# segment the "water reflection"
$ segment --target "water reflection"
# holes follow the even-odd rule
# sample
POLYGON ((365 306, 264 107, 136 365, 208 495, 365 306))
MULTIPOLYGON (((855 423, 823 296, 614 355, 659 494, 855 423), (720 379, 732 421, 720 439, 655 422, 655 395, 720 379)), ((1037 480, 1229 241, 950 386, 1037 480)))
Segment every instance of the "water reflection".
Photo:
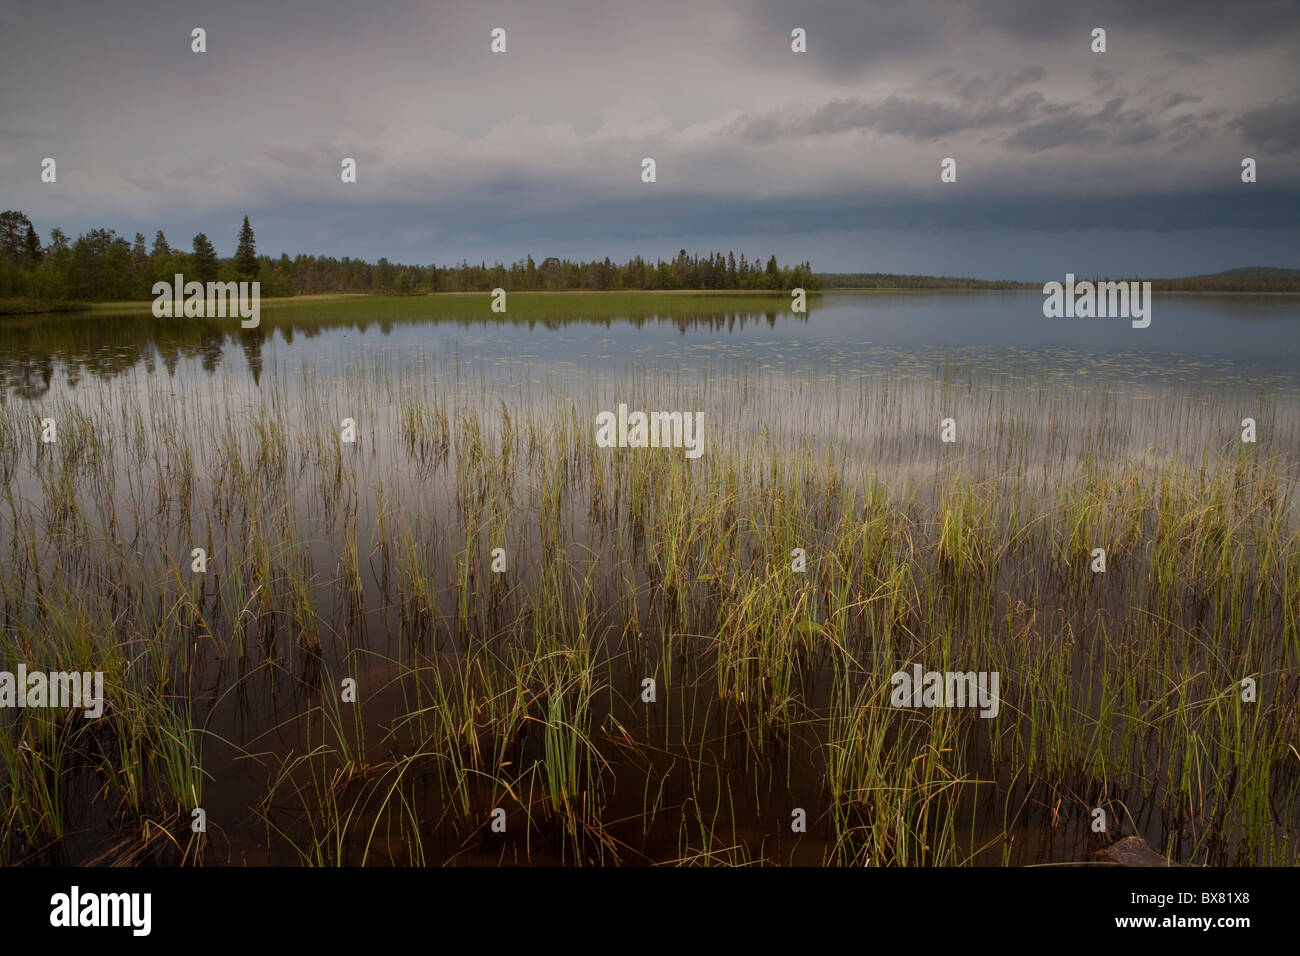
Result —
POLYGON ((111 311, 19 317, 0 324, 0 388, 21 400, 45 397, 60 380, 73 390, 87 377, 103 381, 140 367, 151 376, 161 367, 171 377, 186 360, 210 375, 243 355, 242 371, 259 385, 271 353, 301 368, 337 363, 376 331, 397 356, 414 348, 472 346, 490 341, 504 354, 520 354, 543 363, 601 363, 647 351, 670 362, 694 348, 726 346, 785 362, 802 346, 833 364, 852 360, 866 347, 908 353, 949 349, 1048 355, 1064 351, 1092 356, 1099 365, 1122 353, 1146 369, 1184 370, 1201 366, 1296 376, 1293 356, 1300 345, 1300 295, 1167 295, 1156 298, 1151 328, 1134 331, 1126 321, 1043 319, 1037 293, 1014 292, 966 294, 830 294, 810 301, 807 314, 768 304, 748 310, 715 307, 679 296, 663 308, 627 308, 627 298, 573 312, 530 305, 523 315, 433 314, 447 303, 360 297, 345 302, 293 304, 265 308, 261 326, 247 330, 228 320, 156 318, 148 312, 111 311))
MULTIPOLYGON (((235 345, 244 355, 248 375, 260 385, 265 363, 264 353, 276 340, 291 351, 306 341, 324 339, 341 347, 344 338, 376 331, 387 339, 397 331, 424 333, 484 328, 521 338, 582 327, 635 332, 655 327, 672 329, 685 338, 736 334, 759 327, 774 328, 780 323, 807 325, 809 315, 769 308, 755 311, 707 310, 626 312, 616 315, 534 319, 487 319, 470 316, 433 317, 417 315, 389 318, 271 315, 258 328, 246 329, 222 320, 156 318, 149 313, 97 312, 28 316, 0 327, 0 386, 16 397, 32 400, 46 396, 60 372, 67 387, 75 389, 86 375, 103 381, 139 367, 153 375, 159 365, 174 377, 182 360, 194 359, 204 372, 215 373, 228 358, 228 349, 235 345)), ((562 354, 572 357, 567 345, 562 354)))

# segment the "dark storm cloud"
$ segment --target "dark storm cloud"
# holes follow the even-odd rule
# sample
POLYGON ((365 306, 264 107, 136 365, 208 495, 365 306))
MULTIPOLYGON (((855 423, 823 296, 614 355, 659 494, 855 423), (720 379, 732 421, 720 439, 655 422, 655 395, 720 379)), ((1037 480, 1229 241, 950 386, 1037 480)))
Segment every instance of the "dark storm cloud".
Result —
POLYGON ((1300 100, 1250 110, 1227 125, 1239 132, 1242 139, 1247 145, 1280 151, 1300 150, 1300 100))
POLYGON ((1042 94, 1030 92, 1007 103, 976 108, 968 105, 951 105, 935 101, 909 100, 894 96, 875 102, 854 99, 835 101, 813 109, 740 117, 729 129, 730 134, 742 139, 757 143, 792 137, 825 136, 856 130, 873 130, 884 135, 895 135, 918 141, 927 141, 965 130, 980 130, 1024 122, 1032 117, 1043 103, 1042 94))
POLYGON ((757 144, 780 139, 823 136, 862 130, 923 142, 967 131, 992 131, 1015 127, 1004 141, 1010 147, 1035 151, 1070 145, 1091 144, 1137 145, 1159 138, 1162 129, 1150 120, 1144 110, 1123 110, 1124 97, 1113 97, 1094 113, 1082 113, 1080 104, 1052 104, 1036 90, 1003 100, 1021 84, 1046 75, 1039 67, 1023 72, 1016 83, 980 76, 957 84, 965 102, 953 104, 892 96, 873 103, 859 99, 837 101, 818 107, 739 117, 726 131, 731 135, 757 144))
POLYGON ((1048 71, 1040 65, 1029 65, 1010 73, 965 76, 950 68, 943 69, 932 75, 931 79, 955 94, 965 103, 999 102, 1023 86, 1047 79, 1048 71))
POLYGON ((1093 125, 1089 118, 1076 115, 1071 115, 1040 121, 1026 126, 1019 130, 1008 139, 1008 145, 1031 150, 1046 150, 1066 145, 1083 144, 1090 142, 1093 125))
POLYGON ((923 58, 949 43, 953 15, 960 12, 962 4, 939 1, 922 6, 903 2, 878 4, 856 3, 851 0, 764 0, 756 4, 743 6, 744 13, 737 27, 749 47, 788 48, 790 32, 795 26, 807 30, 810 51, 816 51, 810 69, 838 76, 854 75, 869 70, 885 61, 908 57, 923 58))
POLYGON ((1057 112, 1065 114, 1024 126, 1007 140, 1008 146, 1035 151, 1050 149, 1066 145, 1109 144, 1124 146, 1145 143, 1160 136, 1160 129, 1148 120, 1145 112, 1137 110, 1123 111, 1123 98, 1113 98, 1105 103, 1102 109, 1093 115, 1081 115, 1072 108, 1056 108, 1057 112))
POLYGON ((890 95, 874 102, 857 97, 833 101, 817 107, 804 107, 756 115, 744 114, 729 127, 728 134, 754 142, 767 142, 782 138, 831 135, 856 130, 873 130, 885 135, 896 135, 917 141, 927 141, 964 130, 978 130, 1023 123, 1033 118, 1045 102, 1042 94, 1032 90, 1015 95, 1019 89, 1048 77, 1042 66, 1030 65, 1010 73, 965 75, 947 67, 935 72, 927 79, 929 84, 952 97, 950 102, 890 95))
POLYGON ((1088 3, 1048 2, 1041 0, 936 0, 924 3, 869 4, 844 0, 763 0, 749 30, 758 37, 770 38, 800 25, 808 30, 810 50, 815 42, 818 55, 814 68, 839 76, 860 74, 876 68, 881 62, 944 56, 998 37, 1024 46, 1086 44, 1094 27, 1107 29, 1109 52, 1150 60, 1162 58, 1191 63, 1203 62, 1206 56, 1226 56, 1300 40, 1300 21, 1293 0, 1253 0, 1231 3, 1215 0, 1092 0, 1088 3))
POLYGON ((1118 51, 1138 40, 1151 54, 1151 39, 1158 38, 1165 49, 1224 55, 1246 51, 1298 35, 1295 6, 1290 0, 1253 0, 1247 3, 1226 3, 1220 0, 1091 0, 1087 3, 1044 4, 1041 0, 970 0, 960 5, 974 26, 986 28, 1009 38, 1033 42, 1051 41, 1073 33, 1088 34, 1095 26, 1107 29, 1109 50, 1118 51))
POLYGON ((1213 131, 1211 126, 1202 122, 1195 116, 1191 114, 1184 114, 1175 117, 1166 124, 1166 136, 1170 143, 1178 149, 1192 148, 1200 145, 1209 139, 1213 131))
POLYGON ((107 224, 127 234, 164 228, 173 241, 205 230, 227 254, 245 212, 267 248, 419 261, 544 249, 552 238, 576 254, 605 255, 605 243, 676 242, 685 237, 770 236, 790 257, 814 233, 834 256, 870 227, 970 235, 974 229, 1020 235, 1107 230, 1161 234, 1172 249, 1194 231, 1256 228, 1294 259, 1297 230, 1277 219, 1300 185, 1300 166, 1272 156, 1300 148, 1300 6, 1284 2, 960 0, 914 3, 853 0, 680 0, 585 2, 391 0, 385 3, 146 0, 116 4, 50 0, 0 6, 0 208, 22 208, 45 236, 54 224, 72 233, 107 224), (1261 187, 1220 195, 1246 148, 1261 161, 1261 187), (59 185, 40 185, 38 165, 43 156, 59 157, 59 185), (359 160, 358 182, 344 187, 337 174, 344 155, 359 160), (489 54, 488 30, 509 29, 509 54, 489 54), (939 159, 958 157, 960 181, 940 186, 939 159), (192 54, 188 32, 199 24, 209 31, 209 53, 192 54), (1098 25, 1108 30, 1108 53, 1090 53, 1089 32, 1098 25), (639 181, 644 156, 658 159, 658 182, 639 181), (790 51, 792 28, 807 29, 808 52, 790 51))

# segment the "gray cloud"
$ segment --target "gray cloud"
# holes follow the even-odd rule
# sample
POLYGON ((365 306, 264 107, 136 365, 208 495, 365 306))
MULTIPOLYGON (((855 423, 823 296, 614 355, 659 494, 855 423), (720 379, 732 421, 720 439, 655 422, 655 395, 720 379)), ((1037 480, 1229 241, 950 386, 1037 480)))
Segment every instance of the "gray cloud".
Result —
POLYGON ((855 99, 834 101, 816 108, 741 117, 728 130, 729 134, 754 143, 768 142, 781 138, 824 136, 858 130, 873 130, 883 135, 895 135, 918 141, 927 141, 965 130, 991 128, 1025 121, 1044 101, 1040 93, 1027 93, 1008 103, 976 108, 965 105, 955 106, 932 101, 910 100, 891 95, 876 103, 855 99))
POLYGON ((1171 50, 1222 55, 1241 52, 1294 40, 1300 33, 1294 4, 1285 0, 1252 0, 1240 3, 1224 3, 1220 0, 1146 0, 1140 4, 1127 0, 1092 0, 1087 4, 1063 3, 1046 6, 1039 0, 1003 0, 993 3, 970 0, 962 5, 972 24, 1023 41, 1048 42, 1074 37, 1087 38, 1095 26, 1107 29, 1108 51, 1118 53, 1135 50, 1148 56, 1171 50))
MULTIPOLYGON (((1209 201, 1241 147, 1286 152, 1300 147, 1300 7, 1279 0, 1053 3, 1036 0, 939 0, 931 5, 841 0, 656 0, 652 10, 629 0, 595 4, 581 0, 396 0, 373 6, 342 1, 138 0, 125 6, 80 0, 45 0, 40 4, 0 4, 0 208, 22 208, 46 235, 53 224, 73 233, 100 225, 182 237, 206 230, 224 253, 246 211, 268 248, 421 261, 542 247, 552 235, 572 250, 604 255, 603 243, 678 242, 688 236, 767 235, 791 256, 810 234, 850 233, 867 221, 900 228, 1026 234, 1071 228, 1151 230, 1126 209, 1155 217, 1173 249, 1200 230, 1282 230, 1261 204, 1209 201), (940 186, 937 160, 948 154, 960 158, 960 184, 940 186), (44 155, 59 158, 58 186, 40 185, 37 166, 44 155), (498 25, 509 30, 509 54, 488 53, 488 31, 498 25), (1090 54, 1087 34, 1094 25, 1108 29, 1109 52, 1090 54), (197 24, 209 30, 209 53, 192 54, 188 31, 197 24), (642 156, 656 157, 660 179, 651 187, 638 180, 642 156), (361 162, 356 185, 338 182, 342 156, 361 162), (790 29, 808 30, 808 53, 790 52, 790 29)), ((1275 199, 1300 189, 1300 164, 1268 166, 1275 199)))
POLYGON ((1134 146, 1157 139, 1162 131, 1147 119, 1147 113, 1139 110, 1123 110, 1124 98, 1116 97, 1107 101, 1095 115, 1081 115, 1072 107, 1057 110, 1066 114, 1030 124, 1021 128, 1006 141, 1009 146, 1035 151, 1050 149, 1065 145, 1104 144, 1108 143, 1120 146, 1134 146))
POLYGON ((1144 110, 1124 110, 1125 97, 1111 97, 1095 114, 1082 113, 1079 104, 1049 103, 1039 91, 1029 91, 1007 99, 1017 88, 1048 76, 1042 67, 1029 67, 1010 77, 960 77, 948 71, 932 76, 959 96, 962 102, 954 104, 892 96, 873 102, 860 99, 839 100, 814 108, 790 108, 783 111, 741 116, 725 130, 728 134, 753 143, 769 143, 780 139, 826 136, 862 130, 924 142, 967 131, 992 131, 1007 127, 1017 127, 1004 141, 1015 149, 1042 150, 1069 145, 1109 143, 1129 147, 1158 139, 1163 133, 1144 110))
POLYGON ((1238 131, 1247 145, 1280 151, 1300 150, 1300 101, 1288 103, 1280 103, 1250 110, 1228 124, 1232 128, 1238 131))
POLYGON ((1052 119, 1043 120, 1026 126, 1019 130, 1007 140, 1009 145, 1030 150, 1044 150, 1066 145, 1088 143, 1093 126, 1089 118, 1076 115, 1071 115, 1052 119))
POLYGON ((1165 135, 1169 142, 1179 149, 1186 149, 1200 146, 1210 137, 1212 130, 1210 126, 1200 122, 1193 114, 1182 114, 1171 119, 1166 125, 1165 135))
POLYGON ((833 135, 853 131, 868 130, 922 142, 967 130, 981 130, 1022 123, 1032 118, 1045 102, 1042 94, 1031 90, 1012 97, 1019 89, 1047 78, 1047 70, 1032 64, 1010 73, 965 75, 949 67, 933 72, 925 83, 951 96, 951 102, 891 95, 875 101, 859 97, 834 100, 817 107, 792 107, 777 111, 742 115, 727 128, 727 134, 756 144, 785 138, 833 135))
POLYGON ((761 43, 798 25, 808 30, 810 48, 819 54, 812 68, 840 77, 866 74, 881 64, 950 53, 961 48, 999 46, 1014 54, 1028 46, 1088 54, 1091 30, 1098 26, 1107 29, 1109 58, 1127 63, 1165 59, 1191 64, 1204 63, 1208 59, 1300 43, 1300 17, 1292 0, 1240 0, 1231 4, 1216 0, 1091 0, 1086 4, 1032 0, 935 0, 925 3, 864 3, 851 0, 764 0, 744 25, 746 37, 761 43))

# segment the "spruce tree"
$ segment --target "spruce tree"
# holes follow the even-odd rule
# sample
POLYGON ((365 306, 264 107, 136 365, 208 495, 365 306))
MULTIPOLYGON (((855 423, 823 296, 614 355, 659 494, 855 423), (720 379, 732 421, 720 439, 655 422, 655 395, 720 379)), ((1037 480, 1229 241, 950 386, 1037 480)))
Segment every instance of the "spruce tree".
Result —
POLYGON ((255 279, 258 273, 258 262, 255 245, 254 234, 248 216, 245 215, 238 239, 238 244, 235 256, 235 265, 238 273, 242 278, 255 279))
POLYGON ((27 226, 23 242, 24 257, 29 267, 40 263, 43 257, 43 250, 38 236, 30 222, 27 226))
POLYGON ((219 264, 215 248, 205 234, 200 233, 193 238, 193 267, 196 280, 204 283, 217 280, 219 264))

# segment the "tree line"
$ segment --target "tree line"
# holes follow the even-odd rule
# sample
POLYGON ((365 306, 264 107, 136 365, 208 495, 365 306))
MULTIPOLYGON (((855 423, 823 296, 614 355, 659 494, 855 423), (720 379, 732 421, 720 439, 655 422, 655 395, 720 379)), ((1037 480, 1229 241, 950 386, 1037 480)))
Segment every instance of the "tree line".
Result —
POLYGON ((171 244, 160 229, 149 244, 139 231, 130 239, 108 228, 95 228, 73 240, 55 226, 44 243, 26 214, 12 210, 0 214, 0 297, 25 298, 44 302, 150 300, 154 282, 171 282, 177 273, 201 282, 260 281, 262 296, 360 292, 405 294, 480 291, 502 288, 513 291, 721 289, 725 290, 780 290, 821 288, 808 262, 782 267, 773 255, 764 262, 731 252, 689 256, 684 249, 672 260, 649 261, 639 256, 623 263, 545 258, 539 264, 530 256, 512 264, 402 265, 381 258, 373 264, 359 259, 304 255, 275 257, 257 254, 255 236, 247 215, 238 233, 235 256, 221 258, 204 232, 193 237, 188 250, 171 244))
POLYGON ((1041 283, 1020 282, 1013 280, 989 280, 970 278, 901 274, 871 273, 821 273, 818 277, 827 289, 907 289, 992 290, 1041 288, 1041 283))

